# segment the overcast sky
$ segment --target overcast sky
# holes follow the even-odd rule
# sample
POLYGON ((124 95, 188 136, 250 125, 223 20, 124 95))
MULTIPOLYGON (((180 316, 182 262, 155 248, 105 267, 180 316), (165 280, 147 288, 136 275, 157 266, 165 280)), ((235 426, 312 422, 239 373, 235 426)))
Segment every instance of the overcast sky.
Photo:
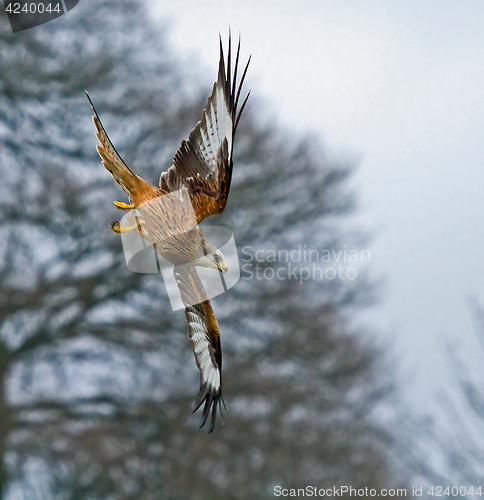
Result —
POLYGON ((289 0, 229 2, 213 0, 172 2, 157 0, 152 3, 156 16, 172 22, 171 42, 185 54, 198 58, 202 67, 211 68, 213 73, 202 76, 208 83, 216 77, 218 58, 218 32, 226 36, 229 23, 234 34, 241 30, 243 55, 253 54, 248 83, 258 98, 269 103, 267 108, 288 127, 319 134, 330 151, 358 159, 359 169, 353 184, 361 199, 358 222, 376 235, 371 245, 371 275, 385 278, 382 303, 367 318, 384 341, 390 341, 409 403, 424 412, 438 413, 435 408, 436 391, 450 389, 455 380, 445 354, 445 346, 450 343, 457 349, 477 380, 481 380, 482 355, 471 322, 465 299, 472 294, 484 304, 484 261, 482 253, 484 238, 484 0, 409 0, 402 2, 387 0, 315 0, 298 3, 289 0))

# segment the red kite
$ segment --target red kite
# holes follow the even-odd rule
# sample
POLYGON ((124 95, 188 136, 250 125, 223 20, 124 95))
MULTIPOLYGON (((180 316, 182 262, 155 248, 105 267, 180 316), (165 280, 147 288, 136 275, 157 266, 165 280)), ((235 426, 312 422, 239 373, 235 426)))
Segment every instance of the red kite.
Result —
POLYGON ((174 157, 173 165, 160 175, 159 188, 147 182, 133 172, 117 152, 110 140, 88 95, 93 111, 93 118, 99 143, 97 150, 105 167, 129 197, 129 204, 117 201, 113 203, 120 209, 136 209, 136 222, 126 227, 119 221, 113 222, 110 227, 117 233, 134 230, 154 244, 159 254, 174 265, 174 275, 184 304, 189 336, 197 365, 200 371, 200 388, 194 411, 204 404, 201 427, 205 424, 211 410, 212 415, 209 433, 213 431, 218 406, 222 414, 222 382, 221 378, 222 356, 218 323, 195 266, 201 266, 227 273, 227 266, 222 252, 213 245, 206 241, 197 224, 208 216, 221 213, 225 208, 230 187, 233 167, 233 145, 236 129, 250 93, 246 96, 238 110, 240 94, 249 64, 250 56, 238 84, 237 77, 240 48, 239 40, 233 73, 231 67, 231 39, 229 34, 227 65, 226 69, 222 43, 220 39, 220 58, 218 76, 201 119, 190 133, 188 141, 184 140, 174 157), (157 199, 168 200, 158 204, 157 199))

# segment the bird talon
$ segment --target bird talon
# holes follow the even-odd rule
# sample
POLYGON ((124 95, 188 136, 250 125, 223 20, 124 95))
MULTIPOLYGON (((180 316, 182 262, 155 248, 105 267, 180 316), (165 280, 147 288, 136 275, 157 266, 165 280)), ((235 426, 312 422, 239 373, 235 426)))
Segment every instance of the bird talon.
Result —
POLYGON ((112 230, 116 233, 124 233, 132 230, 136 228, 136 225, 129 227, 124 227, 121 222, 122 221, 113 221, 110 226, 112 230))
POLYGON ((134 204, 130 204, 130 205, 123 202, 117 201, 113 201, 114 205, 119 209, 123 210, 134 209, 135 207, 135 205, 134 204))

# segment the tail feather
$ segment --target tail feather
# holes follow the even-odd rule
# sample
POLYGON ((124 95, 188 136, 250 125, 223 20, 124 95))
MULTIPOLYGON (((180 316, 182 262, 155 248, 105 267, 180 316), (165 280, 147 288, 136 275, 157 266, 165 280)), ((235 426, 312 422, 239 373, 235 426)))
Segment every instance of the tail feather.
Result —
POLYGON ((96 130, 96 135, 100 143, 97 147, 97 151, 101 158, 104 166, 111 174, 116 182, 118 183, 129 197, 131 201, 135 200, 141 191, 147 187, 148 183, 134 173, 123 160, 115 148, 106 132, 90 98, 89 94, 85 91, 93 111, 93 120, 96 130))

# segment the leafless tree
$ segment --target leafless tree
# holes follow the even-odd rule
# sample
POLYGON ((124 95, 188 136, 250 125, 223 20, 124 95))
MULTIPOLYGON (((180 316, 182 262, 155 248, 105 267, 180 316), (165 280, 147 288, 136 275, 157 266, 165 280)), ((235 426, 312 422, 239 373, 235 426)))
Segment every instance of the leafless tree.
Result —
MULTIPOLYGON (((81 2, 72 16, 11 36, 4 14, 0 19, 0 141, 1 147, 0 290, 1 456, 0 483, 6 498, 113 499, 271 498, 274 485, 293 487, 347 484, 375 488, 388 483, 390 467, 372 412, 392 386, 376 367, 381 354, 348 327, 346 316, 372 299, 373 289, 364 275, 355 280, 271 280, 243 279, 230 291, 213 301, 223 331, 225 399, 229 410, 225 427, 210 435, 198 430, 198 418, 190 413, 198 376, 186 336, 183 314, 172 313, 159 276, 135 274, 126 268, 119 238, 109 228, 110 221, 120 215, 111 203, 121 195, 95 154, 95 137, 84 89, 88 88, 120 153, 139 174, 154 183, 199 117, 212 82, 197 83, 187 77, 165 42, 165 27, 154 26, 138 1, 110 0, 100 3, 81 2)), ((277 125, 258 122, 259 97, 248 105, 237 139, 234 180, 226 212, 211 222, 232 228, 239 248, 294 248, 334 249, 361 242, 361 235, 342 230, 342 221, 355 205, 347 183, 353 166, 329 160, 316 137, 293 138, 277 125)), ((267 258, 261 265, 266 268, 276 265, 267 258)))

